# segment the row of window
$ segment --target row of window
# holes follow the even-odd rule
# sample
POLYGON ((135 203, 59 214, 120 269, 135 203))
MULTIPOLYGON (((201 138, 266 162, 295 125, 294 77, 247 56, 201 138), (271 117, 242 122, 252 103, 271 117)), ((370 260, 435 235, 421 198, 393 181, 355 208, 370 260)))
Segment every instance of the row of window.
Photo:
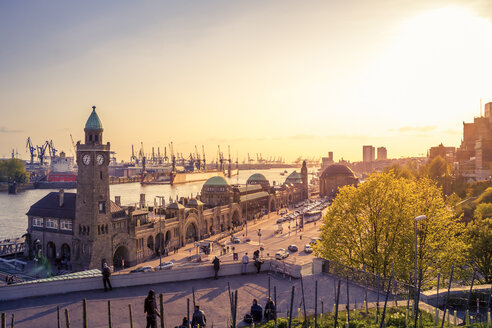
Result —
MULTIPOLYGON (((45 227, 47 228, 54 229, 58 229, 58 227, 62 230, 72 231, 72 220, 62 219, 48 218, 44 218, 45 223, 45 227)), ((35 227, 43 227, 43 218, 34 217, 32 220, 32 226, 35 227)))
POLYGON ((99 236, 101 234, 108 234, 108 226, 107 224, 105 225, 98 225, 98 232, 99 236))

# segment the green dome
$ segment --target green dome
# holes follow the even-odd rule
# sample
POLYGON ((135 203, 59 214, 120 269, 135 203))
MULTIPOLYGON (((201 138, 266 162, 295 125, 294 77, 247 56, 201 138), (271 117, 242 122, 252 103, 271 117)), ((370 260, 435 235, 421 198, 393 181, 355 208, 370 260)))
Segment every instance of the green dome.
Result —
POLYGON ((293 171, 286 179, 285 183, 288 184, 288 183, 297 184, 301 184, 302 182, 302 175, 295 171, 293 171))
POLYGON ((93 106, 93 110, 86 123, 84 131, 85 130, 97 130, 102 131, 103 129, 101 122, 95 110, 95 106, 93 106))
POLYGON ((252 175, 248 178, 247 182, 251 181, 263 181, 267 182, 267 180, 263 174, 257 173, 252 175))
POLYGON ((229 186, 229 185, 225 179, 223 177, 219 176, 215 176, 211 178, 210 178, 205 182, 204 186, 229 186))

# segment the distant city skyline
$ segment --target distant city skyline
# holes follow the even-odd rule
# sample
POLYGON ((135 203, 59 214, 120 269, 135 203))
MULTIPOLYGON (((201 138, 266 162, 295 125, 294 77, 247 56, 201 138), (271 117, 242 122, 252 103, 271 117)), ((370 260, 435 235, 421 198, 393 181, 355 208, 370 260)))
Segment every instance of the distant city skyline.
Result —
POLYGON ((172 141, 176 150, 186 156, 204 144, 209 161, 216 156, 217 144, 227 156, 227 146, 231 145, 231 156, 240 160, 261 153, 265 157, 283 156, 288 163, 299 157, 325 157, 333 150, 335 160, 362 161, 362 145, 384 146, 390 158, 426 155, 428 148, 441 144, 458 147, 462 137, 463 121, 470 122, 480 114, 480 105, 492 101, 492 42, 492 2, 484 0, 350 1, 251 1, 245 2, 209 1, 189 3, 144 1, 66 2, 60 0, 40 3, 35 1, 0 2, 0 111, 0 158, 8 158, 14 148, 24 160, 29 157, 24 148, 29 135, 35 145, 52 139, 58 149, 72 155, 71 133, 76 141, 84 138, 79 125, 86 121, 94 105, 104 125, 105 141, 109 140, 118 160, 130 160, 132 143, 137 151, 143 141, 146 152, 166 146, 172 141))

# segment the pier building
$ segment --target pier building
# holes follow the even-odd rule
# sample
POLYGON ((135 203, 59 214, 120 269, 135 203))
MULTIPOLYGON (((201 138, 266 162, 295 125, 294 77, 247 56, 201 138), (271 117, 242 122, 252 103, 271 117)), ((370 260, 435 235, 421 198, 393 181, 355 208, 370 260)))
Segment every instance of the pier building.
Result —
POLYGON ((352 170, 348 167, 344 165, 340 164, 332 164, 325 169, 320 176, 319 180, 320 192, 320 197, 334 197, 338 191, 338 189, 346 185, 357 185, 359 181, 352 170))
POLYGON ((46 257, 55 264, 76 271, 84 269, 101 268, 104 262, 117 268, 132 266, 201 239, 220 233, 228 233, 241 226, 247 221, 307 198, 307 170, 305 162, 300 173, 293 172, 283 185, 271 186, 268 180, 261 174, 253 174, 245 185, 230 185, 223 177, 217 176, 208 179, 204 184, 200 195, 193 198, 182 198, 166 205, 154 206, 147 206, 143 194, 139 206, 123 206, 120 202, 120 196, 116 196, 114 201, 110 199, 108 166, 110 161, 110 143, 103 144, 103 128, 94 106, 84 128, 85 136, 85 143, 78 142, 76 159, 78 168, 76 193, 54 192, 50 193, 32 205, 28 212, 28 227, 26 237, 26 255, 46 257))

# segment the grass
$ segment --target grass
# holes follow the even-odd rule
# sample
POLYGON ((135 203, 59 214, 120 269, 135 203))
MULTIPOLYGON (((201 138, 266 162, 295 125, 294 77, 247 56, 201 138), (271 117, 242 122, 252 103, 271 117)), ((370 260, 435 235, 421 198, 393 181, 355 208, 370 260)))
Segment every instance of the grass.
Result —
MULTIPOLYGON (((347 311, 341 311, 338 314, 338 327, 343 328, 380 328, 380 321, 376 322, 376 309, 370 309, 369 314, 365 314, 362 310, 350 311, 350 326, 347 325, 347 311)), ((413 328, 414 323, 410 312, 406 321, 406 307, 393 308, 387 308, 386 313, 384 327, 388 328, 392 327, 397 328, 413 328)), ((429 313, 421 311, 421 318, 416 327, 434 327, 434 316, 429 313)), ((333 313, 325 314, 322 319, 318 315, 318 327, 323 328, 334 328, 334 317, 333 313)), ((303 319, 293 318, 291 327, 296 328, 309 328, 314 327, 314 315, 308 317, 307 323, 303 323, 303 319)), ((277 324, 278 328, 288 328, 288 318, 277 318, 277 324)), ((254 326, 257 328, 274 328, 274 321, 273 321, 254 326)), ((484 328, 488 326, 485 324, 473 324, 468 327, 484 328)), ((382 312, 380 308, 379 318, 381 318, 382 312)), ((446 321, 444 327, 448 327, 446 321)), ((453 326, 451 321, 449 326, 453 326)))

